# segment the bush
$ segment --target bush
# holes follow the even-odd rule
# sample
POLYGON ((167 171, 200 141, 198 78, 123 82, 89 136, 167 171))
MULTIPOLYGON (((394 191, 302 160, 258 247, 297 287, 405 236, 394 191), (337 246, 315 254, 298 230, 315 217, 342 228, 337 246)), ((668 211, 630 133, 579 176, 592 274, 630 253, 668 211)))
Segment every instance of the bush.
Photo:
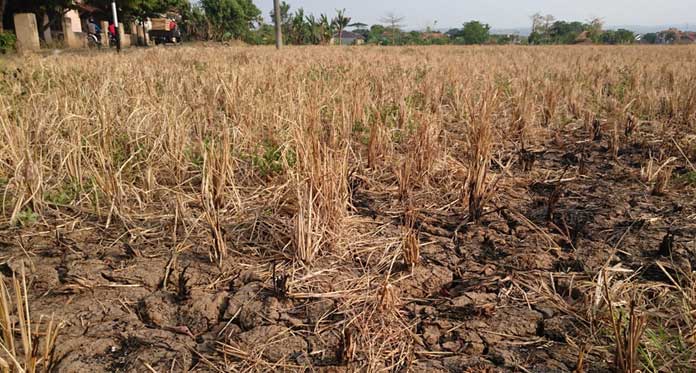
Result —
POLYGON ((0 32, 0 53, 5 54, 9 52, 13 52, 15 49, 16 41, 16 37, 14 33, 8 32, 0 32))

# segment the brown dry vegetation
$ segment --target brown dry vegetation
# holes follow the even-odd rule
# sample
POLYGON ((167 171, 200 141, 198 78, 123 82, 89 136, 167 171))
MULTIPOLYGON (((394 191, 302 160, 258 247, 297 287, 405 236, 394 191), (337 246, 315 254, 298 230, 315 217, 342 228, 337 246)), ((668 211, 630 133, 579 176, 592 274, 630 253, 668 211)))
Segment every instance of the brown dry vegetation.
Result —
POLYGON ((696 262, 696 168, 696 47, 569 47, 291 48, 278 52, 268 48, 185 47, 131 51, 124 54, 67 55, 0 61, 0 186, 3 192, 0 231, 1 314, 0 369, 72 371, 404 371, 689 371, 696 363, 696 283, 692 271, 696 262), (25 352, 33 339, 37 352, 25 352))

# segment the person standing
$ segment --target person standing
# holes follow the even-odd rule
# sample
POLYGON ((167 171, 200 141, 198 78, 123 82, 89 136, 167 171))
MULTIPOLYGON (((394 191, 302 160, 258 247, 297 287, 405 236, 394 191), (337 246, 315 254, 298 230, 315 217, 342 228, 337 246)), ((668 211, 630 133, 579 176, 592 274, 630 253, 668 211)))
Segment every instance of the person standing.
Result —
POLYGON ((96 23, 93 17, 89 17, 87 25, 89 35, 93 35, 98 39, 96 40, 100 40, 102 38, 100 36, 101 30, 100 26, 96 23))

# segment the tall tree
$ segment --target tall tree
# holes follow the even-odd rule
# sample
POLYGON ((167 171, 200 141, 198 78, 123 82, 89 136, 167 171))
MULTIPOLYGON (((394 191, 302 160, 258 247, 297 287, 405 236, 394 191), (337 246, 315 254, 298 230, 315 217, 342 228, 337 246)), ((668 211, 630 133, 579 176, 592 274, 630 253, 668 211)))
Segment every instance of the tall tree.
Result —
POLYGON ((655 44, 657 41, 658 37, 657 33, 648 33, 644 35, 643 36, 642 40, 646 43, 651 44, 655 44))
POLYGON ((351 18, 345 15, 345 9, 337 10, 337 16, 331 21, 338 33, 339 39, 339 45, 343 44, 342 43, 342 39, 343 33, 346 27, 350 24, 351 18))
POLYGON ((603 31, 603 27, 604 23, 602 19, 597 17, 588 21, 587 29, 588 33, 588 37, 594 42, 600 41, 600 38, 603 31))
POLYGON ((490 37, 490 26, 487 24, 483 24, 478 21, 472 21, 465 24, 461 32, 460 38, 462 43, 470 45, 473 44, 482 44, 488 41, 490 37))
POLYGON ((334 29, 332 23, 329 18, 326 14, 321 14, 319 18, 319 26, 322 37, 322 44, 326 44, 330 42, 330 41, 333 36, 334 29))
POLYGON ((230 37, 237 38, 245 38, 249 36, 250 30, 256 22, 260 20, 261 11, 257 8, 251 0, 201 0, 201 4, 212 27, 213 31, 213 39, 220 40, 230 37))
POLYGON ((531 16, 530 17, 532 21, 532 28, 531 32, 534 33, 542 33, 544 32, 543 28, 545 23, 544 18, 541 14, 541 13, 538 13, 538 12, 531 16))
MULTIPOLYGON (((182 14, 190 10, 191 6, 188 0, 116 0, 116 4, 119 12, 119 20, 126 20, 141 19, 148 16, 152 16, 170 11, 182 14)), ((84 0, 85 3, 100 9, 107 14, 111 14, 111 6, 112 0, 84 0)))
POLYGON ((318 19, 312 14, 306 16, 307 26, 309 30, 309 42, 313 44, 321 44, 322 38, 321 25, 318 19))
POLYGON ((613 45, 616 44, 632 44, 635 40, 635 35, 632 31, 624 29, 618 29, 617 31, 609 30, 602 33, 600 39, 603 44, 609 44, 613 45))
POLYGON ((401 28, 403 27, 402 23, 405 18, 390 12, 385 15, 384 17, 380 18, 380 22, 384 23, 388 25, 388 31, 390 32, 391 36, 392 45, 396 45, 396 40, 397 36, 401 34, 401 28))
POLYGON ((373 44, 383 44, 385 40, 384 36, 386 29, 383 25, 379 24, 371 25, 368 36, 367 42, 373 44))
POLYGON ((305 14, 303 8, 299 8, 294 14, 290 22, 290 31, 289 38, 293 44, 299 45, 307 43, 310 38, 310 31, 309 24, 305 20, 305 14))

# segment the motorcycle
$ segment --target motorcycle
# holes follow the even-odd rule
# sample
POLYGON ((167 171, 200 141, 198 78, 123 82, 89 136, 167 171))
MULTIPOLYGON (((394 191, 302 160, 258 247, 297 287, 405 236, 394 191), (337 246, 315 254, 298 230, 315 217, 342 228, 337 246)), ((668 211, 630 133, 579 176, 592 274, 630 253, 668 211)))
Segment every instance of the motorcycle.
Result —
MULTIPOLYGON (((94 48, 101 49, 103 45, 103 44, 99 35, 93 34, 88 34, 86 38, 87 38, 87 44, 88 48, 92 49, 94 48)), ((109 44, 107 44, 111 47, 115 47, 117 44, 117 40, 116 36, 110 33, 108 33, 109 37, 109 44)))
POLYGON ((89 49, 98 48, 96 49, 101 49, 102 45, 100 38, 95 34, 87 34, 86 39, 87 45, 89 49))

